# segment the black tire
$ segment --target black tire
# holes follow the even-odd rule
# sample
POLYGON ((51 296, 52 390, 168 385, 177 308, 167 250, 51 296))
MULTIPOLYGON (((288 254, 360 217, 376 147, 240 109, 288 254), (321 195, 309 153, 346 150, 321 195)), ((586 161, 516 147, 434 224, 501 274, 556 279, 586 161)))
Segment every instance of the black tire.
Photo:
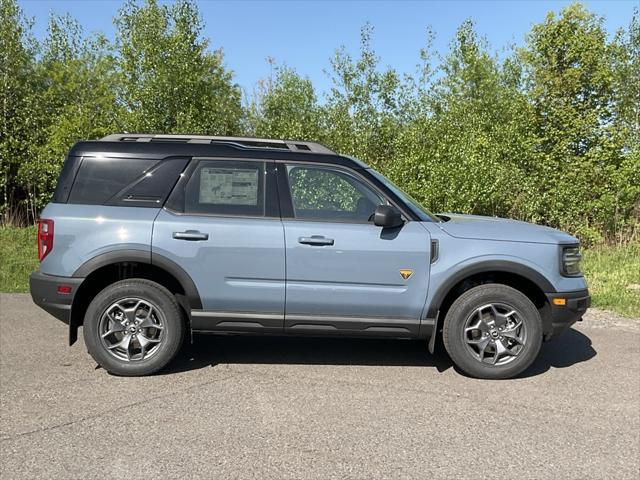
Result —
MULTIPOLYGON (((531 365, 538 355, 542 341, 542 325, 539 312, 529 298, 519 291, 506 285, 496 284, 485 284, 473 288, 465 292, 454 301, 447 314, 443 327, 443 340, 446 350, 457 367, 465 373, 473 377, 487 379, 502 379, 511 378, 521 373, 531 365), (492 359, 481 361, 474 353, 465 340, 465 325, 470 316, 480 308, 489 304, 499 304, 508 305, 518 312, 526 333, 526 340, 516 356, 507 356, 508 363, 493 365, 489 363, 492 359)), ((495 354, 495 349, 490 347, 499 364, 501 357, 495 354)), ((496 331, 492 334, 498 335, 496 331)))
POLYGON ((115 283, 102 290, 93 300, 88 307, 84 320, 84 339, 89 353, 100 366, 112 374, 123 376, 141 376, 153 374, 166 366, 175 356, 181 347, 185 332, 185 324, 181 310, 174 296, 164 287, 154 282, 143 279, 126 279, 115 283), (164 327, 159 335, 160 330, 153 330, 161 340, 154 349, 152 355, 144 359, 144 353, 139 360, 129 360, 117 358, 107 347, 101 337, 100 326, 101 319, 107 310, 116 303, 129 298, 141 299, 150 304, 160 312, 156 315, 161 315, 164 327))

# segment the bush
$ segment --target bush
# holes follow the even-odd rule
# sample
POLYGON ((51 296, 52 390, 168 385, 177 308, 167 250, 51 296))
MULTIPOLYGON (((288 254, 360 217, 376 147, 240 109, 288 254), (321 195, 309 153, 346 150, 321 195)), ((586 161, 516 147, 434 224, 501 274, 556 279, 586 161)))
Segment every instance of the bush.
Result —
POLYGON ((114 131, 256 135, 321 141, 342 154, 354 155, 390 177, 431 210, 512 217, 558 227, 579 236, 585 244, 628 238, 637 231, 640 213, 640 29, 637 10, 628 28, 609 40, 603 20, 577 2, 533 26, 524 46, 507 54, 502 61, 476 32, 472 21, 463 22, 443 60, 434 63, 430 32, 421 53, 418 75, 403 74, 391 68, 382 69, 371 45, 373 26, 362 28, 360 54, 354 58, 342 47, 331 60, 331 89, 321 102, 311 81, 285 66, 274 65, 275 76, 261 82, 256 94, 241 107, 240 90, 223 64, 222 51, 210 51, 208 40, 201 37, 203 24, 194 1, 182 0, 171 4, 127 1, 115 19, 117 30, 115 43, 98 35, 86 36, 76 21, 67 16, 51 18, 47 39, 35 42, 15 0, 0 0, 0 38, 3 52, 1 92, 3 98, 0 149, 1 223, 30 223, 50 198, 67 149, 77 140, 95 138, 114 131))

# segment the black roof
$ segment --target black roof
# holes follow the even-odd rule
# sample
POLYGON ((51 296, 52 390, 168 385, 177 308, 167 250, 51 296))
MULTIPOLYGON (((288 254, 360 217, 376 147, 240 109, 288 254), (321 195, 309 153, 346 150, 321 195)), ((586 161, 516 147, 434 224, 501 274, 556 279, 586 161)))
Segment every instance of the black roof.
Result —
POLYGON ((90 156, 127 157, 157 159, 180 156, 243 158, 329 163, 359 169, 367 166, 356 159, 340 155, 317 143, 283 140, 255 139, 243 137, 217 137, 164 135, 124 134, 122 135, 110 135, 101 140, 77 142, 69 152, 69 156, 90 156))

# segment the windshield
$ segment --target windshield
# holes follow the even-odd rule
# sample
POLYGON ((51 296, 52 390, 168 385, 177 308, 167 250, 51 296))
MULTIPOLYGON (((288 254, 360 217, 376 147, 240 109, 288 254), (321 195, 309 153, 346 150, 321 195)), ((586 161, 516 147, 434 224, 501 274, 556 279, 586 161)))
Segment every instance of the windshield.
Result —
POLYGON ((421 221, 426 221, 439 222, 439 218, 430 212, 408 194, 384 176, 372 168, 367 169, 372 174, 398 197, 402 200, 411 211, 419 217, 421 221))

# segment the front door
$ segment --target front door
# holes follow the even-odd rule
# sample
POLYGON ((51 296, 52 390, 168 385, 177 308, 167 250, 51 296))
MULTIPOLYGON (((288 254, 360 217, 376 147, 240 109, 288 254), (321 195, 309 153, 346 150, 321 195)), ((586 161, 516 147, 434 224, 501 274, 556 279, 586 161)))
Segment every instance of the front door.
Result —
POLYGON ((202 310, 192 311, 192 328, 196 330, 282 332, 284 317, 285 278, 284 235, 275 199, 277 195, 272 162, 242 160, 194 159, 185 176, 176 187, 164 210, 160 212, 154 224, 151 257, 160 255, 173 261, 185 270, 197 287, 202 303, 202 310))
POLYGON ((377 190, 362 178, 340 167, 303 164, 278 165, 287 170, 279 175, 281 196, 285 198, 290 197, 293 218, 283 218, 286 247, 286 297, 285 332, 319 334, 344 333, 374 335, 417 336, 427 292, 429 279, 430 235, 420 222, 407 221, 401 228, 384 229, 373 224, 372 219, 376 206, 388 202, 377 190))

